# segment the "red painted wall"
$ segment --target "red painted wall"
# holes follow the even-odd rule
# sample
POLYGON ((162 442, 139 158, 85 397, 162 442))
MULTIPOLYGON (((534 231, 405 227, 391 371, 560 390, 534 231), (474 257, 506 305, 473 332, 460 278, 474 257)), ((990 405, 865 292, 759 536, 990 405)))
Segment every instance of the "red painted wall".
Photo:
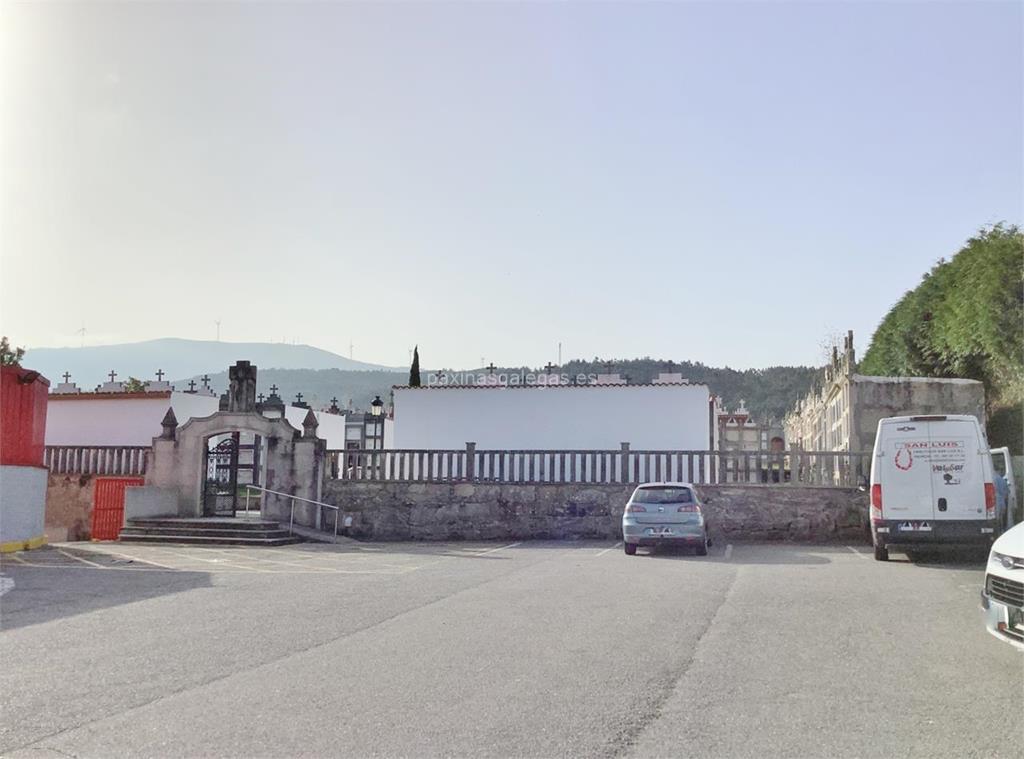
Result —
POLYGON ((18 367, 0 367, 0 465, 43 466, 45 434, 49 381, 36 372, 18 367))

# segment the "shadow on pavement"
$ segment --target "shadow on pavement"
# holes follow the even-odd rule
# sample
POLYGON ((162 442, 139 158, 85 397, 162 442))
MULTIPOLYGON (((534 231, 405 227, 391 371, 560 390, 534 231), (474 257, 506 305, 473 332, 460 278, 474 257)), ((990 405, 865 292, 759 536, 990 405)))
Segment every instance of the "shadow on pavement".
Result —
POLYGON ((972 570, 983 569, 987 561, 988 555, 988 548, 951 548, 912 549, 908 551, 892 546, 890 550, 890 562, 897 562, 902 561, 913 564, 919 568, 933 570, 972 570))
POLYGON ((747 565, 823 565, 833 563, 828 554, 849 555, 849 550, 844 546, 793 544, 789 543, 767 544, 751 544, 735 543, 728 559, 726 555, 726 546, 717 540, 706 556, 697 556, 692 548, 664 546, 655 549, 641 548, 637 556, 648 556, 661 559, 730 564, 738 566, 747 565))
POLYGON ((58 552, 43 548, 23 554, 23 563, 10 559, 3 561, 0 573, 15 584, 0 599, 0 630, 6 631, 170 594, 211 586, 210 575, 204 572, 164 570, 155 567, 126 569, 92 567, 72 559, 57 560, 58 552))

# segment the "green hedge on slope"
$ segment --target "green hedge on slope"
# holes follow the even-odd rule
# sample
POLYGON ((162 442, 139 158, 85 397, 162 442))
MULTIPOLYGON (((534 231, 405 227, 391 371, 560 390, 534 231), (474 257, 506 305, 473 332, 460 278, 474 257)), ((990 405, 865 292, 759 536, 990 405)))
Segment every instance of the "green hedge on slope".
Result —
POLYGON ((950 261, 940 260, 915 289, 909 292, 889 311, 873 336, 860 367, 861 373, 888 376, 963 377, 981 380, 985 385, 990 417, 989 434, 992 445, 1009 445, 1018 454, 1022 446, 1022 405, 1024 398, 1024 237, 1018 227, 1000 224, 980 230, 950 261))

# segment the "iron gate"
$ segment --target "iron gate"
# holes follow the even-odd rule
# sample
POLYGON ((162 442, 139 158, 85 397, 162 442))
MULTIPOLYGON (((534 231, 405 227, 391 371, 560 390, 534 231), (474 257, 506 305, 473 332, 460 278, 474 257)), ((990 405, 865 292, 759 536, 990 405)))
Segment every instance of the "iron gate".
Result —
POLYGON ((240 501, 240 491, 246 484, 259 484, 261 437, 255 434, 252 444, 241 443, 241 433, 236 431, 217 441, 215 437, 208 440, 205 453, 203 500, 203 514, 210 516, 234 516, 240 501))

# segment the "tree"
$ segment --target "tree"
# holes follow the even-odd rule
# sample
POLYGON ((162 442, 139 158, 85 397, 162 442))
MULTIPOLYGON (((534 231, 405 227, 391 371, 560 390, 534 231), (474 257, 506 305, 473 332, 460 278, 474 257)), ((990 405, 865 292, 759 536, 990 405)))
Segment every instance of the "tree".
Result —
POLYGON ((410 387, 421 387, 421 381, 419 360, 418 351, 418 345, 414 347, 413 356, 408 383, 410 387))
POLYGON ((123 388, 125 392, 130 392, 137 393, 146 391, 146 383, 134 377, 129 377, 129 379, 124 383, 123 388))
POLYGON ((1024 284, 1021 256, 1024 251, 1024 237, 1018 227, 998 224, 979 230, 949 262, 941 258, 915 289, 907 293, 893 306, 876 331, 859 369, 864 373, 887 376, 961 377, 984 382, 989 416, 989 440, 995 445, 1007 444, 1019 451, 1022 441, 1020 420, 1024 391, 1024 284))
POLYGON ((23 357, 25 352, 23 348, 11 348, 7 337, 3 336, 0 340, 0 365, 7 366, 20 366, 20 362, 23 357))

